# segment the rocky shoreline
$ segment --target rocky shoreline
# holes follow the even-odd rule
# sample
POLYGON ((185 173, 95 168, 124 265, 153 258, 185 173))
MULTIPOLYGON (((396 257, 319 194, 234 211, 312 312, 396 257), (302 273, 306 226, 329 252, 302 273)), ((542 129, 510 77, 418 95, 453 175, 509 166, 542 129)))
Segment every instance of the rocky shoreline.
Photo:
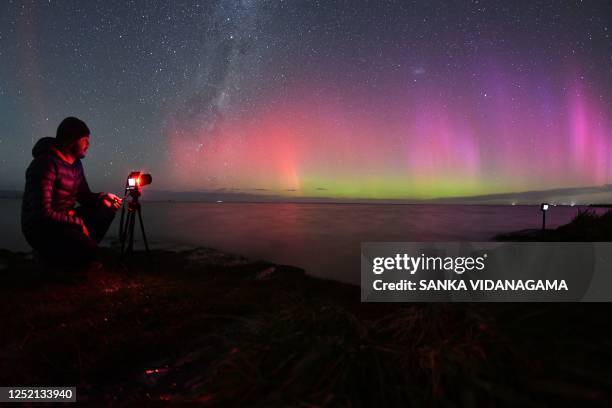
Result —
POLYGON ((561 226, 555 229, 529 229, 499 234, 493 238, 497 241, 534 242, 540 241, 575 242, 608 241, 612 241, 612 209, 600 215, 597 214, 593 211, 587 210, 578 213, 570 223, 561 226))
POLYGON ((99 264, 68 274, 48 275, 35 264, 29 254, 0 250, 1 333, 0 338, 0 383, 7 385, 75 385, 79 402, 123 405, 174 402, 199 403, 206 406, 416 406, 500 405, 565 406, 610 404, 611 400, 607 362, 611 360, 608 304, 361 304, 359 287, 305 275, 303 270, 201 248, 175 251, 155 250, 148 255, 138 251, 125 263, 118 262, 116 249, 103 249, 99 264))

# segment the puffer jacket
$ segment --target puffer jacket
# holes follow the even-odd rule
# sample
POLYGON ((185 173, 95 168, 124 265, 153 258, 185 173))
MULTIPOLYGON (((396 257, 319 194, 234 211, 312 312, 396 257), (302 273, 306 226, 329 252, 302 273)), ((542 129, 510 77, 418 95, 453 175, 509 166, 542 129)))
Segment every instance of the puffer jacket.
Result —
POLYGON ((100 194, 92 193, 85 178, 83 167, 79 158, 70 164, 61 159, 54 150, 55 138, 46 137, 39 140, 31 151, 34 158, 26 172, 26 183, 22 202, 21 221, 23 233, 28 240, 39 232, 53 225, 63 224, 81 228, 84 221, 79 217, 69 214, 77 201, 83 206, 94 202, 100 198, 100 194))

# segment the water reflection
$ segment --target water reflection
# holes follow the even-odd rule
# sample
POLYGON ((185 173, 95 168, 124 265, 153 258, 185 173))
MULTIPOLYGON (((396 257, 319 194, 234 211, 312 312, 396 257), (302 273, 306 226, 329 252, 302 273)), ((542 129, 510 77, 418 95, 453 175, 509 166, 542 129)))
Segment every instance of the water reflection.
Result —
MULTIPOLYGON (((184 203, 144 202, 143 215, 148 237, 152 243, 167 243, 205 246, 248 256, 301 267, 313 275, 355 283, 359 283, 360 243, 368 241, 487 241, 497 233, 530 228, 539 228, 541 221, 539 206, 491 206, 397 205, 254 203, 184 203)), ((19 200, 0 200, 0 227, 2 231, 0 247, 21 250, 28 249, 19 230, 19 200)), ((547 215, 547 226, 554 228, 571 220, 581 207, 553 207, 547 215)), ((117 237, 117 219, 109 234, 111 238, 117 237)))

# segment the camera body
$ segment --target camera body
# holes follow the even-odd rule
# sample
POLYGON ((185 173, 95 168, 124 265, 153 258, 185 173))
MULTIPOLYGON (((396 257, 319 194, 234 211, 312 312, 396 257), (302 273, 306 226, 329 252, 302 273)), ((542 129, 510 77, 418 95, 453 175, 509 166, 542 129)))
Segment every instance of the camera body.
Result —
POLYGON ((148 185, 152 183, 152 178, 151 174, 144 173, 139 171, 132 171, 128 176, 126 183, 126 190, 138 190, 142 187, 148 185))
POLYGON ((125 197, 130 196, 135 201, 141 194, 141 188, 152 183, 152 178, 151 174, 140 172, 142 171, 132 171, 128 176, 126 181, 125 190, 125 197))

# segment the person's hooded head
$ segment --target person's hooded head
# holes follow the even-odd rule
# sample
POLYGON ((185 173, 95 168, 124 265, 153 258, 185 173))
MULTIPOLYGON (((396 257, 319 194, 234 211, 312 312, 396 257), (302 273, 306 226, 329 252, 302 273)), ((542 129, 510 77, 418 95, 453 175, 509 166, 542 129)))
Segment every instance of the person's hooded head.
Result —
POLYGON ((79 159, 84 158, 89 145, 89 141, 90 131, 85 122, 75 117, 67 117, 58 126, 56 134, 56 144, 57 148, 79 159))

